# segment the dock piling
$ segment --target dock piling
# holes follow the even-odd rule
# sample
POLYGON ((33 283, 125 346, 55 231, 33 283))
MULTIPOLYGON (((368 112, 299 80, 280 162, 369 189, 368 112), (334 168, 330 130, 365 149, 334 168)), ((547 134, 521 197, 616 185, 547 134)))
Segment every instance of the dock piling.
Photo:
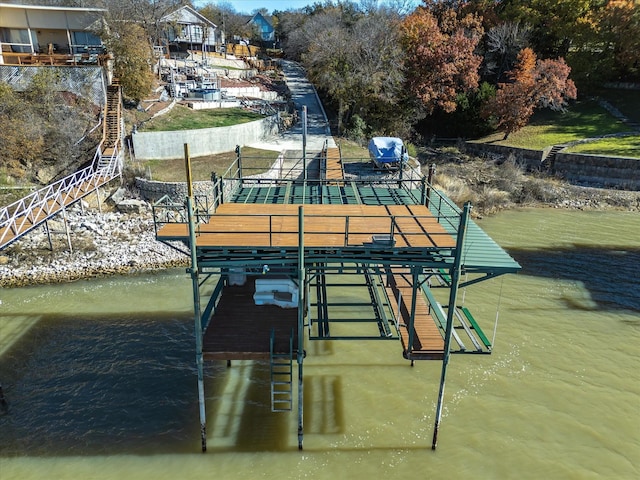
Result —
POLYGON ((439 430, 442 414, 447 366, 449 362, 450 354, 450 348, 453 331, 453 322, 461 269, 463 247, 471 205, 468 201, 464 206, 460 219, 453 265, 450 272, 451 282, 449 300, 449 307, 447 311, 447 319, 445 336, 444 351, 438 399, 432 444, 432 450, 436 449, 439 430))

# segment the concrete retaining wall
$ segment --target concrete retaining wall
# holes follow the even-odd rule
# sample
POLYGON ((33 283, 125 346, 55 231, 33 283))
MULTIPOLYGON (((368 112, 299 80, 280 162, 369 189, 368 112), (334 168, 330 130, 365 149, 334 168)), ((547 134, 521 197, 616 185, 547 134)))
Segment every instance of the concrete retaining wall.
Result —
POLYGON ((189 144, 191 156, 196 157, 231 151, 238 145, 244 145, 256 142, 279 132, 279 115, 274 115, 261 120, 227 127, 190 130, 151 132, 137 132, 131 135, 135 156, 138 160, 157 159, 169 159, 182 158, 184 154, 184 143, 189 144))
POLYGON ((607 157, 594 155, 571 153, 557 153, 551 167, 552 171, 573 183, 631 190, 640 190, 640 159, 619 157, 607 157))

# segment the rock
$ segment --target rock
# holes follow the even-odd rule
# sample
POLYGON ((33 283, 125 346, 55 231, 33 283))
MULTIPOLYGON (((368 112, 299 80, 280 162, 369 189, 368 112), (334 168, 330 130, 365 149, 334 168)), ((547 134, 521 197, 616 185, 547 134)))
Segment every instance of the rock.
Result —
POLYGON ((116 207, 120 212, 127 213, 135 213, 140 214, 147 210, 147 203, 141 200, 133 199, 128 199, 117 203, 116 207))
POLYGON ((103 235, 103 230, 96 225, 96 224, 89 222, 83 221, 80 226, 91 232, 95 233, 99 235, 103 235))
POLYGON ((120 187, 107 199, 115 205, 116 205, 123 201, 124 200, 127 193, 127 189, 120 187))

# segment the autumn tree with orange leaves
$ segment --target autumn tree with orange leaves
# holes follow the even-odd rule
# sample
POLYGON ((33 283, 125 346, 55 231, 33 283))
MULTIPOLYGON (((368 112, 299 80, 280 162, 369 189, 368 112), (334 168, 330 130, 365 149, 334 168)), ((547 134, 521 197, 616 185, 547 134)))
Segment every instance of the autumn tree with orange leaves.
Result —
POLYGON ((460 18, 455 10, 450 8, 439 13, 438 17, 425 7, 419 7, 403 21, 401 31, 404 50, 406 71, 411 73, 407 79, 409 91, 419 99, 428 115, 438 108, 446 112, 454 112, 457 106, 456 99, 457 95, 477 88, 479 79, 478 70, 483 58, 474 52, 483 34, 483 30, 479 18, 470 14, 460 18))
POLYGON ((538 60, 534 52, 529 48, 525 48, 519 53, 516 65, 508 74, 510 81, 505 83, 500 83, 496 95, 486 106, 484 110, 484 116, 493 117, 496 121, 496 128, 503 129, 505 133, 504 137, 505 141, 510 134, 522 128, 528 123, 536 108, 550 108, 554 110, 563 110, 567 104, 567 100, 576 98, 577 92, 574 82, 569 79, 570 68, 563 59, 552 59, 538 60))

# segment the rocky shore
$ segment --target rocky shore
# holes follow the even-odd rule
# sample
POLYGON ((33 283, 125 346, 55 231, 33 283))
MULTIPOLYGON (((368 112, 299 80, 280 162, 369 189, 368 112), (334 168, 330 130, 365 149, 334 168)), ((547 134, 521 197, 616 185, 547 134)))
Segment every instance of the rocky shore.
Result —
POLYGON ((85 204, 82 212, 79 205, 69 209, 67 213, 68 237, 63 218, 59 216, 49 222, 53 250, 51 250, 46 230, 41 229, 26 236, 0 253, 0 287, 15 287, 38 284, 67 282, 85 278, 110 275, 140 273, 146 271, 187 265, 189 258, 176 250, 156 241, 153 220, 149 207, 143 207, 140 213, 123 213, 116 211, 101 213, 85 204))

